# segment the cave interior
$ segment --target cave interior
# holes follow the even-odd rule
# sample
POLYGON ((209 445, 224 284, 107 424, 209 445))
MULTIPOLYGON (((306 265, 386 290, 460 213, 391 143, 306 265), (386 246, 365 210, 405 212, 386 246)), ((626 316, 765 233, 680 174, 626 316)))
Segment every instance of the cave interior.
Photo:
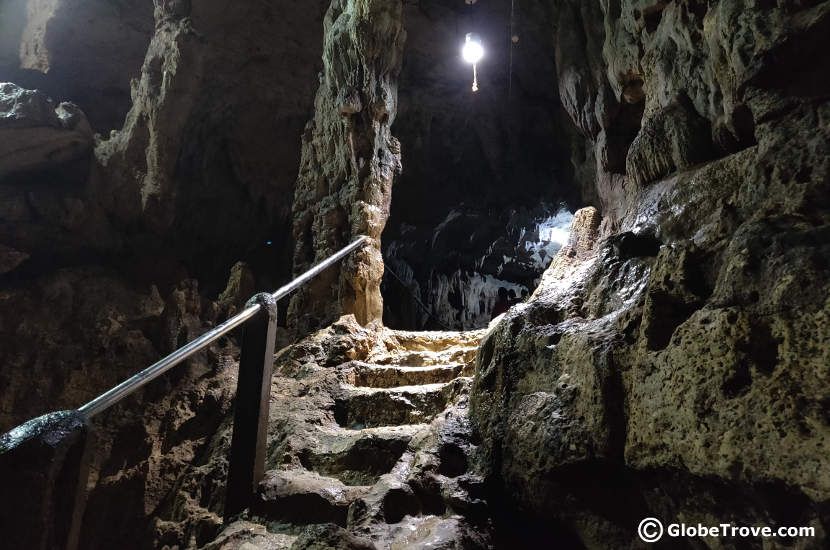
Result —
POLYGON ((0 524, 10 549, 241 550, 597 549, 821 550, 830 544, 830 93, 830 0, 787 0, 0 0, 0 433, 0 524), (362 237, 352 251, 236 328, 99 410, 89 406, 95 398, 247 309, 254 294, 279 288, 362 237), (240 410, 259 410, 252 480, 233 485, 240 410), (244 394, 243 358, 266 373, 261 386, 244 394), (473 65, 462 51, 469 38, 481 42, 483 56, 473 65), (260 340, 250 326, 270 327, 260 340))

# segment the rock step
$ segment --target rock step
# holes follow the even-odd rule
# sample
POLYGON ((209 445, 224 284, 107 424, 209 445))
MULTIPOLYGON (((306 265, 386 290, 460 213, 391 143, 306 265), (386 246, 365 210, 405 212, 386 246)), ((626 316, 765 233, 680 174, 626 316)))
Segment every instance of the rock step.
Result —
POLYGON ((297 539, 297 535, 270 532, 265 525, 241 519, 228 524, 213 541, 199 550, 257 550, 261 549, 274 550, 289 550, 297 539))
POLYGON ((460 363, 455 363, 443 365, 423 366, 381 365, 352 361, 342 366, 346 369, 346 381, 353 386, 359 386, 379 388, 388 388, 426 384, 444 383, 462 375, 467 365, 460 363))
POLYGON ((417 517, 407 516, 399 522, 388 527, 385 539, 389 541, 389 550, 412 550, 462 548, 486 548, 490 546, 487 542, 486 536, 478 532, 462 517, 458 515, 443 517, 430 515, 417 517))
POLYGON ((389 330, 385 338, 388 343, 394 343, 403 350, 410 351, 440 351, 456 347, 477 347, 486 333, 486 328, 481 330, 460 332, 448 331, 413 331, 389 330))
POLYGON ((388 353, 381 354, 370 358, 371 363, 382 365, 417 366, 436 366, 459 363, 466 364, 475 361, 477 350, 477 346, 459 346, 437 351, 408 351, 388 353))
POLYGON ((470 390, 472 378, 460 377, 449 382, 414 386, 405 386, 394 388, 373 388, 349 386, 343 386, 341 394, 335 400, 334 418, 340 426, 352 429, 427 423, 449 406, 457 396, 470 390))
POLYGON ((389 426, 359 430, 331 429, 320 428, 316 435, 317 445, 304 450, 299 456, 300 462, 306 469, 335 478, 349 486, 372 485, 383 475, 392 469, 406 450, 412 437, 419 431, 429 427, 425 424, 389 426))
POLYGON ((264 515, 270 519, 298 524, 321 523, 334 523, 344 527, 347 522, 348 509, 351 503, 369 493, 371 486, 347 486, 338 479, 324 476, 302 469, 290 470, 272 470, 267 472, 257 491, 257 500, 252 508, 254 513, 264 515))

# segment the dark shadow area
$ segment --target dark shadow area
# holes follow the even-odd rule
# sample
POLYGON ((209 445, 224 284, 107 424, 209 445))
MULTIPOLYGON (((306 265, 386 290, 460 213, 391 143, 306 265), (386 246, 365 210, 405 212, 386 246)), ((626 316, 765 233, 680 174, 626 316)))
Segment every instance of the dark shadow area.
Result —
POLYGON ((518 42, 511 41, 510 0, 481 0, 472 6, 445 0, 428 0, 405 7, 407 38, 399 91, 399 108, 393 131, 402 143, 403 171, 393 187, 391 214, 383 235, 384 255, 387 265, 403 282, 384 277, 385 324, 398 328, 471 328, 486 323, 499 286, 520 285, 529 290, 551 258, 523 255, 521 235, 538 231, 538 225, 565 205, 572 211, 583 202, 570 160, 573 126, 559 103, 554 55, 550 34, 554 15, 544 1, 516 4, 512 31, 518 42), (480 91, 472 93, 473 68, 461 58, 461 48, 467 32, 480 33, 486 54, 477 67, 480 91))

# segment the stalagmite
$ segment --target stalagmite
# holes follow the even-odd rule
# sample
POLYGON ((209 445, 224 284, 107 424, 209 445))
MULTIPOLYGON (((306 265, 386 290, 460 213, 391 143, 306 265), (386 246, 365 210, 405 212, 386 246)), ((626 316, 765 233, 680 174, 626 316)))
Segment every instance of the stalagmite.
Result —
POLYGON ((405 33, 402 27, 402 2, 375 0, 334 0, 325 17, 324 66, 315 103, 315 113, 303 135, 302 157, 294 198, 294 273, 301 272, 361 234, 369 235, 372 242, 340 267, 334 268, 294 296, 289 307, 289 318, 300 333, 323 326, 344 313, 352 313, 361 324, 380 319, 383 307, 379 288, 384 268, 380 250, 380 237, 388 217, 393 179, 401 169, 400 143, 389 132, 397 111, 397 77, 400 70, 405 33))

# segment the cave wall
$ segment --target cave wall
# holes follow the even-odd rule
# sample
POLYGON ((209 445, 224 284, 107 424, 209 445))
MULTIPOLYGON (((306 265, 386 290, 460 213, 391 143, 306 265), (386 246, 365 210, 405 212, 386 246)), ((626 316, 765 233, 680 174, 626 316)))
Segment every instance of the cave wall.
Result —
MULTIPOLYGON (((0 362, 0 431, 49 411, 77 407, 199 335, 232 313, 253 291, 273 288, 290 277, 291 199, 297 175, 302 128, 311 115, 322 49, 322 20, 328 1, 295 3, 133 2, 28 2, 45 20, 35 35, 23 33, 25 24, 2 36, 0 79, 13 81, 0 87, 0 362), (100 79, 116 74, 129 102, 120 112, 84 87, 101 94, 103 82, 87 76, 88 63, 96 64, 100 79), (122 58, 132 46, 118 43, 114 33, 129 42, 135 11, 145 8, 147 34, 138 60, 122 58), (49 70, 10 68, 29 44, 35 44, 49 70), (236 265, 225 293, 220 294, 236 261, 246 259, 248 266, 236 265)), ((237 352, 232 339, 221 342, 99 418, 88 511, 82 534, 82 548, 136 548, 213 536, 222 502, 198 502, 177 508, 176 522, 157 525, 150 520, 188 465, 199 462, 213 433, 230 409, 237 352)), ((2 5, 4 17, 19 3, 7 2, 2 5)))
MULTIPOLYGON (((582 131, 595 162, 598 208, 578 211, 568 245, 557 255, 530 302, 514 307, 482 343, 472 401, 473 417, 487 449, 481 463, 507 515, 528 525, 528 539, 544 537, 587 548, 638 548, 637 523, 650 515, 669 523, 792 526, 814 526, 817 537, 777 541, 774 547, 822 548, 827 542, 830 425, 827 415, 828 315, 830 210, 828 206, 830 85, 825 55, 830 6, 827 2, 558 2, 562 23, 556 40, 559 86, 566 109, 582 131)), ((663 540, 665 548, 767 548, 759 539, 697 538, 663 540)))
MULTIPOLYGON (((100 194, 124 225, 137 225, 167 239, 155 248, 173 249, 177 257, 184 259, 201 278, 221 279, 235 260, 245 259, 271 278, 261 281, 272 286, 289 275, 291 204, 299 155, 299 136, 310 112, 321 48, 321 22, 326 3, 319 1, 306 5, 276 6, 242 2, 230 10, 218 3, 159 3, 155 9, 156 29, 133 92, 133 104, 122 130, 98 146, 96 153, 102 167, 100 179, 106 183, 100 194)), ((141 244, 151 248, 158 242, 152 237, 141 244)))
MULTIPOLYGON (((132 104, 123 128, 104 139, 96 134, 84 112, 66 96, 49 97, 46 93, 4 83, 0 97, 2 143, 0 147, 0 247, 2 254, 2 291, 11 304, 28 295, 26 310, 37 316, 50 308, 50 296, 39 291, 53 278, 70 277, 64 286, 72 288, 86 270, 118 275, 119 283, 150 299, 153 286, 164 301, 182 281, 197 279, 202 296, 215 300, 225 285, 232 264, 247 259, 258 287, 271 288, 289 277, 291 198, 297 171, 300 132, 309 116, 321 50, 323 0, 314 5, 279 7, 242 2, 229 11, 215 3, 155 3, 155 31, 131 90, 132 104)), ((54 350, 42 342, 66 340, 52 325, 31 325, 26 339, 6 348, 3 376, 17 378, 29 367, 33 379, 52 380, 47 367, 31 370, 31 364, 44 362, 54 350)), ((73 52, 76 43, 65 37, 85 12, 56 1, 45 7, 35 2, 27 7, 46 21, 36 33, 21 32, 17 51, 25 51, 36 38, 46 45, 60 43, 73 52)), ((6 409, 6 427, 52 408, 76 405, 79 393, 90 397, 137 370, 138 360, 112 369, 113 376, 89 376, 95 382, 78 393, 72 388, 52 393, 47 401, 32 400, 23 410, 6 409)), ((59 73, 82 74, 87 60, 80 49, 71 59, 62 51, 41 46, 36 49, 49 67, 45 77, 59 73)), ((18 311, 3 309, 3 340, 14 343, 20 333, 18 311)), ((55 379, 76 380, 71 369, 80 369, 98 350, 90 347, 64 368, 56 369, 55 379)), ((77 40, 104 51, 113 45, 95 32, 77 40)), ((94 331, 80 322, 82 315, 68 306, 66 322, 94 331)), ((128 9, 115 27, 132 24, 133 15, 128 9)), ((116 305, 112 315, 131 318, 133 314, 116 305)), ((110 6, 95 13, 101 18, 113 17, 110 6)), ((117 64, 114 58, 100 68, 105 72, 117 64)))
MULTIPOLYGON (((96 136, 94 156, 67 171, 60 159, 52 158, 4 180, 7 184, 19 182, 15 194, 24 189, 23 182, 71 180, 67 187, 82 205, 74 205, 68 239, 81 232, 78 225, 95 225, 61 261, 44 260, 59 265, 76 258, 82 245, 96 254, 123 255, 153 254, 164 258, 163 262, 182 264, 212 292, 220 291, 231 264, 240 259, 248 260, 266 285, 273 286, 290 275, 291 203, 300 152, 299 136, 311 112, 322 43, 321 20, 327 4, 321 0, 306 5, 268 6, 242 2, 231 9, 213 3, 167 2, 49 2, 13 0, 3 5, 3 24, 8 26, 0 51, 0 79, 43 92, 57 103, 69 101, 80 107, 96 136), (96 94, 106 93, 123 98, 117 109, 96 94), (90 218, 104 219, 103 223, 85 223, 90 218)), ((41 216, 38 223, 50 226, 50 216, 41 216)), ((38 191, 51 195, 53 190, 41 185, 38 191)))
MULTIPOLYGON (((515 307, 483 344, 473 402, 493 494, 531 527, 589 548, 635 547, 633 525, 648 512, 667 518, 817 526, 819 537, 801 549, 827 542, 827 435, 828 196, 826 2, 599 1, 527 4, 538 40, 520 39, 548 62, 548 72, 518 59, 513 91, 526 107, 522 128, 532 119, 544 128, 516 143, 534 143, 552 130, 562 150, 540 142, 537 150, 570 161, 563 190, 600 209, 578 213, 571 239, 555 259, 530 303, 515 307)), ((404 222, 395 241, 434 261, 479 221, 517 234, 537 216, 529 206, 494 218, 478 205, 446 225, 458 198, 447 175, 484 158, 507 158, 515 132, 498 109, 499 77, 482 66, 482 94, 473 99, 445 87, 452 81, 467 95, 467 79, 453 62, 429 64, 430 50, 401 74, 412 95, 402 94, 396 127, 394 89, 402 38, 399 4, 335 0, 328 19, 322 82, 314 82, 323 43, 323 2, 300 4, 154 2, 154 34, 130 91, 132 102, 123 130, 95 140, 97 101, 88 101, 89 120, 59 92, 54 99, 3 85, 0 130, 0 340, 0 430, 48 410, 78 405, 210 327, 248 295, 250 277, 239 267, 222 304, 213 303, 232 263, 241 258, 269 258, 254 267, 257 284, 287 278, 293 223, 297 271, 366 231, 373 247, 291 308, 320 315, 305 326, 324 323, 330 310, 379 315, 379 239, 388 210, 390 183, 411 142, 413 174, 396 204, 451 197, 426 220, 411 218, 420 237, 407 237, 404 222), (470 109, 449 109, 416 91, 422 82, 470 109), (314 117, 303 138, 301 173, 295 177, 301 134, 319 84, 314 117), (431 66, 453 78, 419 79, 431 66), (377 29, 364 28, 366 13, 380 14, 377 29), (439 225, 444 247, 428 248, 439 225), (400 150, 391 133, 406 137, 400 150), (422 195, 416 181, 432 186, 422 195)), ((236 348, 224 342, 104 417, 83 544, 87 548, 181 545, 210 541, 220 522, 223 460, 215 450, 228 442, 210 439, 229 414, 236 348)), ((500 197, 511 178, 489 165, 461 187, 464 196, 500 197)), ((435 294, 448 303, 458 266, 450 262, 435 294)), ((439 16, 436 24, 457 48, 455 31, 439 16)), ((546 175, 533 180, 541 191, 560 180, 546 175)), ((730 548, 711 541, 692 541, 691 547, 730 548)), ((425 31, 412 43, 428 49, 425 31)), ((482 257, 474 250, 462 260, 474 263, 482 257)), ((480 247, 494 245, 485 230, 480 247)), ((514 244, 502 242, 493 257, 514 244)))
POLYGON ((121 127, 131 105, 130 80, 138 76, 153 30, 153 5, 152 1, 90 0, 70 2, 59 0, 5 0, 0 7, 0 82, 13 82, 25 88, 41 90, 56 100, 72 100, 86 113, 93 129, 103 135, 121 127))
POLYGON ((403 29, 402 3, 373 0, 340 0, 333 2, 326 15, 323 59, 324 65, 316 98, 314 116, 304 131, 300 170, 294 195, 293 216, 293 236, 296 242, 293 265, 295 276, 362 235, 369 236, 370 242, 338 265, 317 277, 294 294, 289 305, 289 319, 300 334, 325 326, 344 313, 353 313, 361 324, 381 319, 383 306, 380 291, 383 263, 380 251, 380 237, 388 218, 394 177, 401 169, 401 144, 390 132, 397 110, 398 77, 406 34, 403 29))

